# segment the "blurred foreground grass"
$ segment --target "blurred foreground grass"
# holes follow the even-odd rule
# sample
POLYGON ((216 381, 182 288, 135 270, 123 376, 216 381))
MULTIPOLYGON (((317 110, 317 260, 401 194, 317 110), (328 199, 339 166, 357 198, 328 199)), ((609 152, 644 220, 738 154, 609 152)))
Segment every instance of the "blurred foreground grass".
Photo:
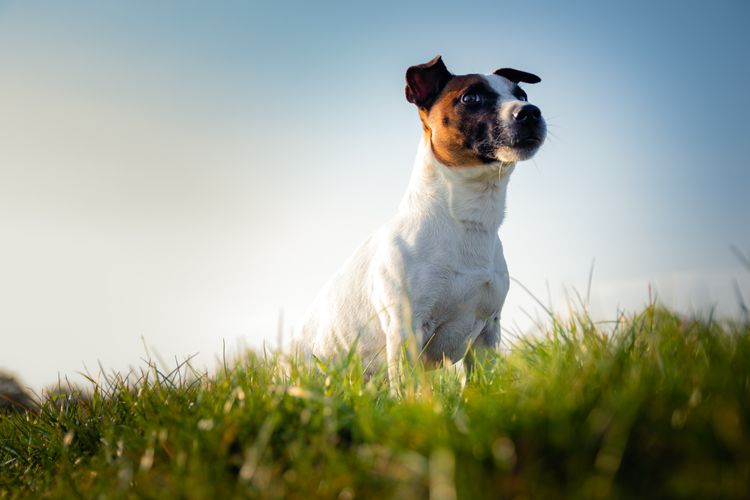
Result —
POLYGON ((684 318, 653 305, 603 331, 582 314, 570 320, 553 320, 545 336, 518 342, 510 350, 480 368, 462 390, 459 375, 450 370, 416 371, 403 388, 403 397, 392 396, 382 377, 363 380, 361 363, 356 358, 323 367, 296 366, 285 376, 272 356, 248 355, 211 375, 195 373, 186 362, 168 373, 152 364, 138 374, 114 375, 81 393, 66 390, 45 400, 38 412, 0 415, 0 497, 213 498, 253 497, 330 498, 528 498, 673 497, 706 498, 750 496, 750 325, 684 318))

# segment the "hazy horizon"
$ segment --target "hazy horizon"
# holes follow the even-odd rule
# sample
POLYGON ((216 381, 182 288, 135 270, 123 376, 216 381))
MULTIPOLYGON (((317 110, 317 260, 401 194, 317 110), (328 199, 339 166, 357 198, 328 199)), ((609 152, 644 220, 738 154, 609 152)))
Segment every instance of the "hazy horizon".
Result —
MULTIPOLYGON (((371 232, 393 215, 409 177, 420 134, 417 112, 404 98, 404 71, 440 53, 453 73, 489 72, 499 67, 514 67, 541 75, 542 83, 524 88, 549 121, 550 137, 535 160, 518 165, 510 184, 506 219, 500 231, 511 275, 543 301, 564 312, 567 288, 585 293, 592 264, 591 311, 598 318, 613 319, 619 309, 634 310, 647 302, 650 285, 661 301, 683 312, 716 310, 723 315, 740 314, 738 291, 750 298, 750 273, 731 252, 732 245, 750 255, 750 171, 745 150, 750 83, 748 5, 743 1, 617 4, 540 2, 531 4, 387 2, 363 7, 345 2, 310 4, 131 2, 127 4, 0 2, 0 179, 0 336, 4 347, 0 365, 36 389, 88 367, 121 370, 141 365, 145 344, 168 361, 200 352, 195 362, 213 367, 225 341, 229 349, 276 342, 280 315, 287 333, 323 283, 371 232)), ((539 309, 521 287, 513 283, 503 313, 503 327, 515 331, 528 329, 539 309)))

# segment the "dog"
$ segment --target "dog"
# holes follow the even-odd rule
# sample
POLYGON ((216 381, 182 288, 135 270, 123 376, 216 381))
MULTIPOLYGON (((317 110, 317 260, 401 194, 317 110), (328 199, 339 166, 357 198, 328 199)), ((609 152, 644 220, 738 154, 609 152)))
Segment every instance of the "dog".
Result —
POLYGON ((539 108, 529 103, 520 83, 540 83, 539 76, 510 68, 497 69, 493 74, 451 75, 439 55, 426 63, 409 67, 406 73, 406 99, 417 107, 423 132, 409 185, 395 217, 366 240, 319 293, 293 334, 292 346, 297 352, 323 359, 354 350, 361 355, 369 372, 385 363, 390 384, 399 381, 402 352, 413 362, 418 358, 428 366, 457 363, 462 358, 470 371, 476 357, 498 346, 500 338, 500 313, 509 288, 509 276, 498 231, 504 217, 507 185, 517 162, 532 158, 546 139, 546 125, 539 108))

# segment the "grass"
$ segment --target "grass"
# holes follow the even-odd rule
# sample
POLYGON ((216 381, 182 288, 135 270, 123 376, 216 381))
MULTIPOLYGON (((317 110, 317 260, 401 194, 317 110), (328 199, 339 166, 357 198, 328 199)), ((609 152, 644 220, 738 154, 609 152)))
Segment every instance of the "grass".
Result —
POLYGON ((184 362, 168 373, 151 363, 139 373, 113 374, 81 395, 72 390, 46 398, 38 412, 0 415, 0 497, 289 498, 563 498, 710 498, 750 496, 750 325, 686 318, 654 305, 604 331, 582 314, 567 321, 554 320, 544 336, 517 342, 509 351, 481 366, 462 389, 461 379, 453 370, 414 371, 402 388, 402 397, 393 396, 381 375, 365 381, 360 360, 353 358, 321 366, 296 365, 285 375, 275 357, 252 354, 221 367, 216 374, 199 374, 184 362))

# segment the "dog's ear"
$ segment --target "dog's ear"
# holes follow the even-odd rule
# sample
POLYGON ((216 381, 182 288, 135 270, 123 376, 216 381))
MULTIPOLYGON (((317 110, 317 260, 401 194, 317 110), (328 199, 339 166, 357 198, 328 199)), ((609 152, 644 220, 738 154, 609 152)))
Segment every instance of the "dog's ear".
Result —
POLYGON ((515 83, 523 82, 532 84, 541 82, 541 78, 536 75, 526 72, 518 70, 511 68, 502 68, 495 71, 494 70, 494 74, 502 76, 515 83))
POLYGON ((448 82, 453 76, 448 70, 442 60, 440 54, 427 63, 409 67, 406 73, 406 87, 405 91, 407 101, 413 103, 422 108, 429 109, 432 105, 439 94, 448 82))

